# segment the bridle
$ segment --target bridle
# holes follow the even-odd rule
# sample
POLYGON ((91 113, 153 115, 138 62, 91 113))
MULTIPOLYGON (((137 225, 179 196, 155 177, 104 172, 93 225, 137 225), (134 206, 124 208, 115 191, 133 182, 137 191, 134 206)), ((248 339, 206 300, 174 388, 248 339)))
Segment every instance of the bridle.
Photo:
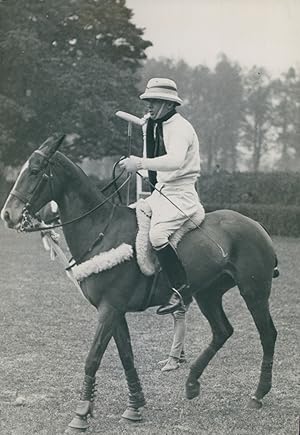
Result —
MULTIPOLYGON (((51 194, 53 197, 53 176, 51 164, 51 160, 40 150, 35 150, 33 154, 40 154, 43 158, 43 163, 46 159, 47 163, 45 166, 46 170, 49 166, 49 175, 45 172, 43 172, 36 185, 32 191, 31 196, 26 195, 14 188, 10 193, 10 194, 18 199, 25 204, 25 207, 27 210, 29 212, 32 205, 48 181, 50 185, 51 194)), ((36 169, 40 172, 40 167, 36 169)), ((41 167, 44 164, 42 163, 41 167)))
MULTIPOLYGON (((131 173, 119 187, 117 187, 116 182, 123 175, 124 170, 115 177, 115 169, 117 165, 123 157, 122 157, 114 164, 113 180, 100 191, 103 192, 113 185, 115 186, 115 191, 94 207, 81 215, 66 222, 48 226, 41 225, 40 220, 36 223, 33 222, 33 217, 29 212, 38 196, 47 183, 49 183, 49 187, 51 194, 51 198, 54 198, 54 180, 52 168, 52 160, 44 153, 40 150, 35 150, 34 153, 38 154, 44 158, 41 164, 41 168, 36 168, 39 172, 44 166, 44 171, 39 178, 39 179, 30 196, 24 194, 16 189, 11 190, 11 195, 17 198, 25 204, 22 213, 22 219, 20 227, 18 231, 21 232, 39 232, 49 230, 56 228, 63 227, 81 220, 94 212, 112 199, 114 196, 119 195, 120 190, 128 183, 131 177, 131 173), (45 172, 49 169, 49 175, 45 172)), ((116 204, 112 204, 114 209, 115 205, 116 204)))

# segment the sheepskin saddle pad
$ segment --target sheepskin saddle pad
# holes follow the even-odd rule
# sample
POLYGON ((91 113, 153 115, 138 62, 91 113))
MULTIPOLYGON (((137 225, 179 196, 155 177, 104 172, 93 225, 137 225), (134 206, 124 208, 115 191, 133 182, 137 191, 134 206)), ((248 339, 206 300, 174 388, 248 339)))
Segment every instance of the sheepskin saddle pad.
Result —
MULTIPOLYGON (((149 235, 151 215, 151 210, 149 205, 144 199, 140 199, 136 204, 136 213, 138 226, 138 230, 135 243, 137 262, 142 273, 147 276, 152 276, 159 268, 158 261, 149 239, 149 235)), ((103 252, 84 262, 73 267, 73 277, 79 282, 90 276, 112 268, 123 262, 132 259, 134 255, 133 247, 123 242, 121 245, 108 251, 103 252)), ((199 226, 204 219, 204 212, 201 208, 190 218, 193 220, 187 220, 170 238, 170 242, 175 248, 184 235, 189 231, 195 228, 195 224, 199 226)))
MULTIPOLYGON (((136 204, 136 213, 138 226, 138 230, 136 238, 136 252, 137 262, 142 273, 147 276, 153 275, 159 268, 157 257, 149 239, 149 235, 151 216, 151 209, 148 203, 143 199, 139 199, 136 204)), ((199 209, 191 218, 191 220, 187 220, 170 238, 170 242, 175 248, 186 233, 195 228, 195 224, 200 225, 204 219, 204 209, 199 209)))
POLYGON ((78 281, 82 281, 86 278, 93 274, 97 274, 101 272, 112 268, 125 261, 129 261, 133 256, 133 247, 128 244, 123 243, 117 247, 101 253, 82 263, 73 267, 73 277, 78 281))

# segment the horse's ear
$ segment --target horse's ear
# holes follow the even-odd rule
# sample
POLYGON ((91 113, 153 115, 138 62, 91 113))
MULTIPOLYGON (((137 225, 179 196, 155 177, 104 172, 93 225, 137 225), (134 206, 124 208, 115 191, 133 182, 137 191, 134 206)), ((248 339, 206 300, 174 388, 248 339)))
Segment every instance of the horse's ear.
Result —
POLYGON ((47 139, 39 148, 39 150, 43 151, 43 153, 47 155, 48 158, 50 158, 58 149, 62 143, 65 138, 65 134, 63 135, 59 134, 55 134, 47 139))

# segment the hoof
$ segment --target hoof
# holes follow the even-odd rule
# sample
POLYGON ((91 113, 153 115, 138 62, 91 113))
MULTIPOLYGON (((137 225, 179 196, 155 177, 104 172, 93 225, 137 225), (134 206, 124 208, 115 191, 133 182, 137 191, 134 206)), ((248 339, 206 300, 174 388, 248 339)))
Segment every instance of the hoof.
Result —
POLYGON ((142 420, 142 416, 141 412, 137 409, 131 408, 127 408, 124 413, 123 412, 122 418, 133 421, 140 421, 142 420))
POLYGON ((169 359, 168 357, 167 359, 165 359, 160 361, 159 360, 157 364, 161 366, 166 365, 168 363, 169 359))
POLYGON ((186 395, 187 399, 191 400, 198 396, 199 396, 200 390, 200 384, 197 380, 193 382, 187 382, 186 385, 186 395))
POLYGON ((65 430, 64 435, 76 435, 80 433, 86 432, 86 429, 81 429, 71 428, 69 427, 65 430))
POLYGON ((249 408, 254 409, 261 409, 262 405, 262 401, 258 399, 254 396, 252 397, 250 398, 252 399, 250 399, 248 404, 249 408))
POLYGON ((172 357, 170 357, 167 361, 166 363, 161 369, 162 372, 175 370, 179 368, 180 367, 180 363, 179 363, 178 359, 176 359, 172 357))
POLYGON ((69 432, 71 433, 75 433, 84 432, 89 428, 89 425, 87 421, 87 417, 80 417, 76 415, 73 419, 69 424, 68 427, 73 430, 73 432, 69 432), (75 432, 74 431, 75 430, 75 432))

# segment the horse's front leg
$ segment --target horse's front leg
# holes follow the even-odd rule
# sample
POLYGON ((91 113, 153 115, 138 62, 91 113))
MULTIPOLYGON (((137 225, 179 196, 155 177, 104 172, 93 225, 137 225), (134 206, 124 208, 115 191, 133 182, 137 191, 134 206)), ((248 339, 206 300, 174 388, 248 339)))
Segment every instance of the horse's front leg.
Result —
POLYGON ((71 430, 67 430, 66 433, 70 433, 81 432, 87 430, 89 426, 88 417, 93 415, 94 400, 96 388, 96 381, 95 376, 101 362, 103 355, 112 336, 114 328, 114 325, 120 314, 118 311, 107 302, 103 301, 99 307, 98 310, 99 315, 97 328, 95 336, 85 364, 85 375, 83 383, 79 402, 75 411, 75 416, 69 424, 71 430))
POLYGON ((124 418, 135 421, 140 421, 142 418, 139 408, 143 407, 146 403, 138 375, 134 365, 134 359, 128 325, 124 315, 120 315, 119 319, 115 326, 113 335, 116 343, 121 361, 124 369, 129 391, 129 395, 128 406, 122 416, 124 418))

